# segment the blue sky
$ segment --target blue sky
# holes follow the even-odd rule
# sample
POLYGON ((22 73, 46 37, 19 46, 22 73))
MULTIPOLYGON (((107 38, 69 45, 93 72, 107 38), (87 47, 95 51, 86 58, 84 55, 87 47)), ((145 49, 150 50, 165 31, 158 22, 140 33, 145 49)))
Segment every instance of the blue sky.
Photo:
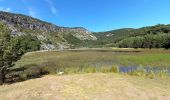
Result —
POLYGON ((11 12, 24 14, 41 19, 45 21, 51 22, 55 24, 60 26, 73 27, 79 26, 80 27, 84 27, 91 31, 104 31, 122 28, 136 28, 158 24, 170 24, 170 0, 0 0, 0 10, 11 12))

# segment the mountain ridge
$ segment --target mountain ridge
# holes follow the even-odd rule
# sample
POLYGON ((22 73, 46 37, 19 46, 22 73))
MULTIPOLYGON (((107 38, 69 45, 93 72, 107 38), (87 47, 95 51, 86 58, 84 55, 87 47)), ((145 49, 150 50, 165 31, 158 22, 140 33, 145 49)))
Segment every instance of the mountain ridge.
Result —
POLYGON ((82 27, 71 27, 73 28, 68 27, 64 27, 55 25, 51 23, 46 22, 32 17, 20 14, 16 14, 7 12, 0 11, 0 21, 8 26, 11 31, 11 35, 15 36, 19 36, 29 34, 36 36, 40 41, 41 39, 42 44, 41 49, 45 50, 58 49, 63 49, 70 48, 71 45, 75 45, 74 44, 67 43, 69 42, 64 38, 65 33, 66 34, 70 34, 74 36, 75 38, 81 40, 79 41, 90 40, 97 40, 97 39, 91 32, 86 29, 82 27), (49 42, 52 44, 47 44, 44 42, 43 41, 49 42))
POLYGON ((165 25, 164 24, 160 24, 153 26, 149 26, 136 29, 132 28, 125 28, 108 31, 102 32, 91 32, 86 29, 82 27, 68 27, 58 26, 54 24, 40 20, 39 19, 24 15, 20 14, 16 14, 7 12, 0 11, 0 22, 7 25, 10 30, 11 30, 11 35, 13 36, 17 36, 30 35, 37 38, 41 43, 40 51, 41 50, 61 50, 73 48, 80 48, 89 47, 93 48, 98 47, 117 47, 146 48, 151 48, 149 47, 157 48, 168 47, 169 49, 170 26, 169 24, 165 25), (135 44, 137 40, 138 44, 135 44), (144 41, 148 41, 147 43, 144 41))

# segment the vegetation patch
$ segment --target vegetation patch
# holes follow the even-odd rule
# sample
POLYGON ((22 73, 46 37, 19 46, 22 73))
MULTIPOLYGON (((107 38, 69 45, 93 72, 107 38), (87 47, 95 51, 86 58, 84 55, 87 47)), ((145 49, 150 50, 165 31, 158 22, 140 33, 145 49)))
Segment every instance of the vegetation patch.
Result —
POLYGON ((38 77, 47 74, 55 74, 60 75, 67 74, 88 73, 123 73, 122 69, 121 71, 121 66, 133 66, 138 68, 135 70, 131 70, 125 73, 135 76, 140 76, 152 78, 160 77, 164 77, 168 76, 168 72, 166 68, 169 68, 170 63, 169 60, 170 59, 169 50, 157 49, 151 49, 153 50, 145 49, 125 49, 116 48, 112 49, 92 49, 80 50, 58 51, 35 52, 30 53, 26 53, 19 61, 15 63, 15 65, 12 69, 25 68, 23 72, 17 74, 21 77, 25 79, 29 79, 31 75, 33 77, 37 76, 38 77), (154 68, 159 68, 159 70, 154 71, 154 68), (137 66, 142 66, 144 67, 139 67, 137 66), (150 70, 146 69, 149 68, 150 70))

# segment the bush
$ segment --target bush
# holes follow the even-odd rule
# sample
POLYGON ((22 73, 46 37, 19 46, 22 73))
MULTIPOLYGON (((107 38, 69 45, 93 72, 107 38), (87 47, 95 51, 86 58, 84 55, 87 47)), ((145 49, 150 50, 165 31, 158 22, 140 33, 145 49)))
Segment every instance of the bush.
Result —
POLYGON ((118 73, 119 71, 119 67, 116 65, 112 65, 111 69, 110 67, 110 72, 113 72, 118 73))
POLYGON ((44 68, 46 67, 35 65, 37 64, 30 64, 32 65, 27 65, 21 68, 18 68, 10 70, 6 76, 5 82, 8 83, 12 83, 26 80, 34 78, 38 78, 44 75, 49 74, 49 72, 44 68))

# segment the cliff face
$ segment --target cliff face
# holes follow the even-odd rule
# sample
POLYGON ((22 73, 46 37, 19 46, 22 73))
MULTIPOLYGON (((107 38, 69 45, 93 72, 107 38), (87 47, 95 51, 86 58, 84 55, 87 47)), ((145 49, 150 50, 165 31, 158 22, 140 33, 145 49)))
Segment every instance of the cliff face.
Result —
POLYGON ((1 12, 0 10, 0 22, 4 23, 4 24, 8 25, 8 26, 11 30, 11 35, 16 36, 26 35, 28 34, 36 36, 40 41, 41 39, 42 45, 42 49, 48 50, 55 49, 63 49, 70 48, 70 45, 74 45, 75 44, 70 44, 64 37, 65 34, 70 34, 74 36, 74 37, 83 41, 86 40, 97 40, 97 38, 90 32, 84 28, 80 27, 70 28, 66 27, 62 27, 46 22, 40 20, 32 17, 19 14, 15 14, 6 12, 1 12))

